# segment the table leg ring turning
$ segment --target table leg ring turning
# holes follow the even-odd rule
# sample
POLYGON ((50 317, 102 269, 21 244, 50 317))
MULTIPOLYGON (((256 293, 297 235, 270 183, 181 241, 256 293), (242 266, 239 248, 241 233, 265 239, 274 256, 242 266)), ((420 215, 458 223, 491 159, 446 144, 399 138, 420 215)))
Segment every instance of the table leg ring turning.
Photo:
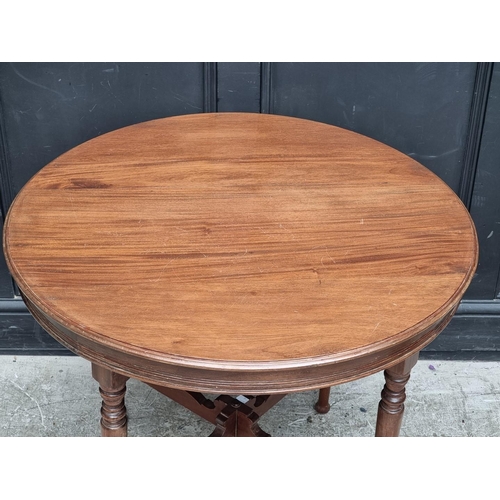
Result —
POLYGON ((126 384, 128 377, 116 373, 102 366, 92 363, 92 373, 93 377, 99 384, 99 390, 102 399, 101 412, 101 432, 103 437, 123 437, 127 436, 127 412, 124 401, 126 390, 126 384))
POLYGON ((116 391, 106 391, 101 388, 98 388, 102 398, 101 415, 101 427, 103 436, 125 436, 127 432, 127 413, 124 400, 126 388, 124 385, 123 389, 116 391))
POLYGON ((379 437, 395 437, 399 436, 404 410, 404 402, 406 398, 405 386, 410 378, 410 374, 411 370, 418 360, 418 352, 398 364, 384 371, 385 383, 384 387, 381 393, 381 400, 379 404, 377 418, 376 431, 375 435, 379 437))

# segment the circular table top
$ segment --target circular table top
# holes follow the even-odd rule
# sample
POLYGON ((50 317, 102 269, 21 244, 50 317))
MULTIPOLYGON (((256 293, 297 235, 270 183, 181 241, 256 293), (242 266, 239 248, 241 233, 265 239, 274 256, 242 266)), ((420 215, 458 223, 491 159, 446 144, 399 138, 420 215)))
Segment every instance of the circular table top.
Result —
POLYGON ((78 337, 78 341, 91 340, 111 352, 132 353, 174 365, 257 370, 261 367, 308 367, 386 349, 431 328, 457 306, 473 275, 478 253, 476 234, 468 212, 450 188, 434 174, 404 154, 367 137, 326 124, 275 115, 224 113, 178 116, 130 126, 93 139, 60 156, 35 175, 14 200, 5 224, 4 249, 10 270, 29 305, 78 337))

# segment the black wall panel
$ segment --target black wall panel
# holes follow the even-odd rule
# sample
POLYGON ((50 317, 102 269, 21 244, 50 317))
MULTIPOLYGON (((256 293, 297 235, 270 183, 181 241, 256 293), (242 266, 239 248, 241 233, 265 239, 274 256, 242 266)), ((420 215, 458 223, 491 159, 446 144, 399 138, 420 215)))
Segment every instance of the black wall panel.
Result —
POLYGON ((217 66, 217 112, 260 112, 260 63, 219 63, 217 66))
POLYGON ((476 275, 467 293, 467 298, 474 299, 493 299, 499 295, 498 282, 500 263, 500 64, 495 64, 492 77, 487 110, 481 142, 479 158, 470 211, 476 225, 480 247, 480 258, 476 275))
MULTIPOLYGON (((1 251, 0 260, 0 298, 12 298, 14 294, 13 283, 8 271, 3 253, 1 251)), ((3 235, 3 219, 0 213, 0 229, 3 235)), ((1 327, 1 320, 0 322, 0 329, 1 327)))

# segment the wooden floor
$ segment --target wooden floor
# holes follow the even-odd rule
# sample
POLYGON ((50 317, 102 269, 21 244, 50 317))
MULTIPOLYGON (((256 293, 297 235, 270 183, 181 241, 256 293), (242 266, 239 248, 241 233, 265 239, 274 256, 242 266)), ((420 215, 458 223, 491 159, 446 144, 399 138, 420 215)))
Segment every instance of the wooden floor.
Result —
MULTIPOLYGON (((17 436, 100 436, 99 415, 100 398, 96 383, 91 376, 89 362, 76 357, 22 356, 0 356, 0 437, 17 436)), ((500 436, 500 362, 420 360, 412 373, 412 378, 408 384, 406 411, 400 436, 500 436)), ((289 395, 260 420, 262 428, 274 436, 373 436, 379 395, 382 385, 382 374, 377 374, 362 380, 334 387, 330 396, 331 412, 326 415, 318 415, 313 408, 316 392, 289 395)), ((126 403, 129 415, 129 436, 206 436, 212 432, 212 426, 140 382, 132 380, 128 384, 126 403)))

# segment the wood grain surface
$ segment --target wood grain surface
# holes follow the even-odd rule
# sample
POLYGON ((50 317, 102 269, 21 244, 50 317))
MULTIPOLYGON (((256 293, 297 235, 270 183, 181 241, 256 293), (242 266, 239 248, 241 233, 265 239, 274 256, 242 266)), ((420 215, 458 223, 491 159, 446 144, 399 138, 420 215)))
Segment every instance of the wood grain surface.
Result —
MULTIPOLYGON (((5 223, 4 250, 10 270, 33 313, 52 323, 57 338, 83 356, 85 345, 102 346, 101 361, 120 372, 120 363, 109 361, 113 356, 131 355, 172 366, 249 372, 313 367, 369 355, 383 366, 376 356, 405 343, 418 351, 412 340, 434 328, 452 314, 472 278, 478 260, 477 238, 470 216, 456 195, 434 174, 410 158, 385 145, 355 133, 321 123, 274 115, 222 113, 181 116, 143 123, 112 132, 78 146, 52 162, 31 179, 15 199, 5 223)), ((155 383, 158 376, 141 376, 155 383)))

